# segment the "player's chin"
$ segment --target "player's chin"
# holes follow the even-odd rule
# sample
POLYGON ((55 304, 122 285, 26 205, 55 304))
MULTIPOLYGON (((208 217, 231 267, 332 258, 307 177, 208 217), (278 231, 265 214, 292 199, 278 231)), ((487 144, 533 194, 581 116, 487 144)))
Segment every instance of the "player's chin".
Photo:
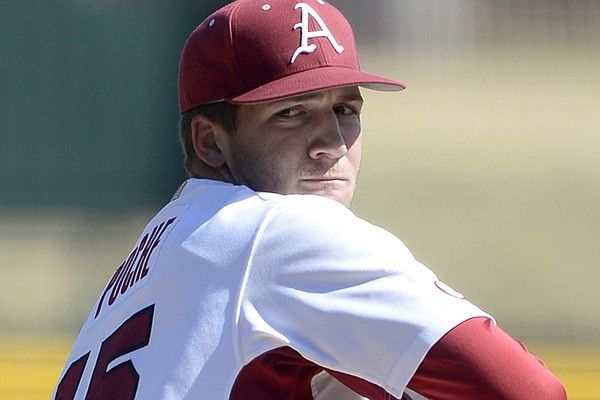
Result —
POLYGON ((303 194, 309 194, 316 195, 332 199, 348 207, 350 206, 354 194, 355 184, 349 180, 341 179, 334 179, 320 180, 310 179, 310 180, 301 180, 299 189, 296 193, 303 194))

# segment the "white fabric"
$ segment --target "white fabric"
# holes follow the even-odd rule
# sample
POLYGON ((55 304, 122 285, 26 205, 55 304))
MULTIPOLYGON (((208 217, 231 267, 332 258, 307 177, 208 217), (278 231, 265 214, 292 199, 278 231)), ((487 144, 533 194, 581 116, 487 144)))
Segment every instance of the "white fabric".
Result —
MULTIPOLYGON (((81 331, 65 368, 91 350, 76 396, 77 400, 84 398, 101 343, 132 315, 147 306, 155 304, 150 343, 113 361, 108 369, 130 360, 140 376, 136 399, 227 399, 235 379, 242 367, 263 352, 287 345, 318 365, 363 378, 380 386, 396 397, 401 397, 406 385, 430 347, 442 336, 459 323, 476 316, 489 316, 466 300, 449 295, 436 286, 437 277, 414 258, 401 241, 391 234, 359 218, 337 202, 317 196, 287 196, 253 192, 247 188, 214 181, 191 179, 179 194, 148 225, 136 247, 148 249, 152 232, 157 232, 158 242, 148 252, 147 274, 133 283, 125 292, 110 296, 111 290, 101 297, 81 331)), ((134 251, 139 261, 143 251, 134 251)))

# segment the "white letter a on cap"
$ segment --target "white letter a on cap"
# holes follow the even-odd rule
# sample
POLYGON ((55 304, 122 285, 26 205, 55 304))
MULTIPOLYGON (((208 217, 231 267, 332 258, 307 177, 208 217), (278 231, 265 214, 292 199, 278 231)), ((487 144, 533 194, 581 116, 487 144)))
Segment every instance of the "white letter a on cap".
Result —
POLYGON ((293 63, 299 54, 303 53, 308 54, 314 52, 317 47, 315 44, 308 44, 309 39, 317 37, 324 37, 328 39, 331 44, 338 53, 342 53, 344 49, 344 46, 339 45, 322 19, 312 7, 305 3, 299 3, 295 5, 294 9, 301 8, 302 12, 302 21, 294 25, 293 29, 297 29, 300 28, 302 32, 301 39, 301 45, 295 51, 291 59, 291 63, 293 63), (320 31, 309 31, 309 15, 317 22, 321 29, 320 31))

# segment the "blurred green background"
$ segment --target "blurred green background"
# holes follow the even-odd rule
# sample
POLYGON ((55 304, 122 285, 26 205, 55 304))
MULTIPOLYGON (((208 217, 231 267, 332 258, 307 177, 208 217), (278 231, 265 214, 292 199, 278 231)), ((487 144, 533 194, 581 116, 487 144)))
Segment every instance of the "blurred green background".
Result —
MULTIPOLYGON (((558 344, 590 354, 600 353, 600 111, 600 2, 592 0, 394 0, 366 1, 334 0, 354 25, 363 69, 390 76, 406 83, 409 89, 401 93, 362 92, 366 99, 363 120, 366 144, 360 183, 353 209, 358 214, 400 236, 418 258, 451 285, 497 318, 499 325, 527 344, 558 344)), ((126 1, 108 0, 8 1, 0 2, 0 335, 12 358, 19 357, 14 338, 41 337, 49 346, 55 337, 73 338, 109 277, 129 251, 148 218, 158 210, 185 177, 177 137, 177 69, 180 51, 190 31, 212 10, 226 1, 126 1)), ((600 371, 598 364, 576 366, 587 370, 600 371)), ((587 399, 600 398, 600 392, 591 393, 587 399)))

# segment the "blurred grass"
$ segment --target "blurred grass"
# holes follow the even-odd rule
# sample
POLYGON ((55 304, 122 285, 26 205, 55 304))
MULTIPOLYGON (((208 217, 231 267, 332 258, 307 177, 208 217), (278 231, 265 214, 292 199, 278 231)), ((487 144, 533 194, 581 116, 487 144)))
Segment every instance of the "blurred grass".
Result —
MULTIPOLYGON (((39 400, 48 400, 51 396, 73 341, 72 337, 63 336, 59 337, 52 336, 42 337, 15 337, 5 336, 0 339, 0 399, 39 400)), ((577 346, 565 344, 533 343, 528 345, 530 350, 545 361, 546 365, 559 377, 567 389, 570 400, 597 400, 600 396, 600 348, 588 346, 577 346)))
POLYGON ((0 341, 0 399, 5 400, 27 400, 50 399, 54 388, 57 382, 73 342, 73 337, 39 336, 1 336, 0 341))
POLYGON ((595 400, 600 399, 600 346, 565 344, 534 343, 528 346, 529 350, 542 359, 545 363, 563 383, 567 390, 569 400, 595 400))

